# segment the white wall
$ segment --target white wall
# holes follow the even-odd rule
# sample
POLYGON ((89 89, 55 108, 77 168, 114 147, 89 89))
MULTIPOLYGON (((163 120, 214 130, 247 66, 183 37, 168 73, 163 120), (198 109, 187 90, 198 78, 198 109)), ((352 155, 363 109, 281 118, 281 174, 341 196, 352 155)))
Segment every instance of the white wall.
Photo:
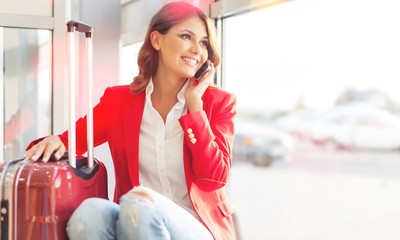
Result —
POLYGON ((0 3, 0 13, 13 14, 23 15, 46 16, 52 16, 53 14, 53 1, 33 0, 1 0, 0 3))
POLYGON ((211 9, 210 16, 213 18, 221 17, 225 17, 240 13, 250 11, 259 8, 288 1, 291 1, 289 0, 237 0, 233 1, 229 0, 222 0, 211 4, 211 9))
MULTIPOLYGON (((122 7, 122 11, 121 16, 122 20, 121 31, 121 40, 123 45, 126 45, 138 42, 143 40, 151 18, 164 4, 177 1, 177 0, 138 0, 134 1, 127 1, 122 7)), ((190 3, 201 8, 209 16, 209 4, 214 0, 184 0, 190 3)))

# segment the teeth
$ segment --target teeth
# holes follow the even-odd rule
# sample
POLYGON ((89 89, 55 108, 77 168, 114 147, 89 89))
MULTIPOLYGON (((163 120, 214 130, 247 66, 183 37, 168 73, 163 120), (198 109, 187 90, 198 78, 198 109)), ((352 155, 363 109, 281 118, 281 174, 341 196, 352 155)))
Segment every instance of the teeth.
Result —
POLYGON ((198 61, 194 59, 186 57, 181 58, 185 61, 190 63, 194 65, 197 65, 198 61))

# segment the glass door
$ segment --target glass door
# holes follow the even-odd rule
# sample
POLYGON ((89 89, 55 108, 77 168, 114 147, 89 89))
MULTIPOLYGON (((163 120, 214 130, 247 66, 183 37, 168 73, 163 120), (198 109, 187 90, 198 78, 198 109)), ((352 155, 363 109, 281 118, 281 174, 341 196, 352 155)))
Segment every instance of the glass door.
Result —
POLYGON ((49 30, 16 28, 0 28, 0 66, 2 70, 0 75, 0 79, 2 86, 1 100, 3 125, 2 129, 4 136, 2 140, 3 146, 2 159, 7 160, 22 158, 25 152, 25 148, 29 142, 41 136, 45 136, 51 134, 51 95, 52 83, 51 79, 52 75, 52 32, 49 30))

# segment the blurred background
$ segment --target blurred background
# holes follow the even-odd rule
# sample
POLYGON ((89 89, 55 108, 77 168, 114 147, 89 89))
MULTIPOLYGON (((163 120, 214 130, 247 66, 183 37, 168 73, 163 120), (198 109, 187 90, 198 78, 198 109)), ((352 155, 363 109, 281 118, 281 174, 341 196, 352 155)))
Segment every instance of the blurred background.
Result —
POLYGON ((239 103, 233 174, 229 191, 236 208, 242 239, 314 240, 319 239, 345 240, 399 239, 400 209, 398 205, 400 198, 400 95, 398 91, 400 84, 400 34, 398 30, 400 18, 396 11, 400 8, 399 1, 347 0, 297 0, 283 3, 231 17, 224 21, 225 87, 237 94, 239 103))

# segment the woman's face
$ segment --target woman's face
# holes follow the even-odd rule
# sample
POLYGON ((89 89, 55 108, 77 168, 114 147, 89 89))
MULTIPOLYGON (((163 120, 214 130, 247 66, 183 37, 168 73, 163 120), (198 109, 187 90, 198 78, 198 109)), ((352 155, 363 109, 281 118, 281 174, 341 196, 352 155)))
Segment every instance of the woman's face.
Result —
POLYGON ((159 62, 157 71, 163 72, 165 74, 173 74, 180 78, 189 78, 194 76, 196 72, 208 58, 208 54, 207 47, 209 43, 208 36, 205 24, 198 16, 193 16, 173 26, 168 32, 169 33, 163 35, 156 32, 156 41, 153 41, 153 45, 159 52, 159 62))

